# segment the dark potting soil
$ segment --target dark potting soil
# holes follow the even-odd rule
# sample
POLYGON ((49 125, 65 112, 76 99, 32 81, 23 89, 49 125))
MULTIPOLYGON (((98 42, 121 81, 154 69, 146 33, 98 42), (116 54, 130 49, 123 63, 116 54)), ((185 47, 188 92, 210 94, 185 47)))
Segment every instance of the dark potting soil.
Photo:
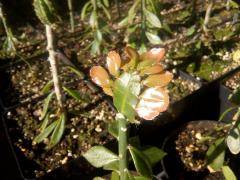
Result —
MULTIPOLYGON (((45 139, 43 143, 37 144, 33 144, 33 139, 40 133, 39 130, 42 122, 40 118, 42 110, 42 102, 34 103, 18 107, 17 108, 7 112, 5 116, 10 136, 15 147, 23 153, 27 159, 33 161, 37 164, 36 169, 33 170, 37 177, 45 174, 70 161, 79 157, 93 145, 108 143, 112 138, 107 131, 107 125, 114 120, 114 113, 105 102, 96 95, 91 94, 90 98, 91 102, 85 103, 80 102, 67 96, 67 99, 65 104, 68 111, 66 126, 62 140, 50 150, 46 149, 46 145, 50 142, 48 138, 45 139)), ((52 100, 50 107, 51 110, 50 121, 56 120, 55 109, 56 111, 56 101, 52 100)), ((79 85, 78 87, 83 94, 90 93, 85 86, 79 85)), ((25 167, 24 171, 28 171, 33 167, 25 167)))

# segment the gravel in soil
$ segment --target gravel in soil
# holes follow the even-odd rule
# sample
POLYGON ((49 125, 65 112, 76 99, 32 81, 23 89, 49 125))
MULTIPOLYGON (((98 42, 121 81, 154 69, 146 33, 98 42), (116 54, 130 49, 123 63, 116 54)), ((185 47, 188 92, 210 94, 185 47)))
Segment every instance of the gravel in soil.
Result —
POLYGON ((239 72, 235 74, 230 78, 225 81, 224 84, 225 85, 231 89, 232 90, 234 90, 239 87, 240 81, 240 72, 239 72))
MULTIPOLYGON (((69 111, 67 117, 66 126, 62 140, 54 147, 50 150, 46 150, 46 145, 50 142, 47 137, 42 144, 37 145, 32 142, 35 137, 39 134, 39 130, 42 121, 40 119, 42 108, 42 102, 34 103, 19 107, 6 113, 5 117, 9 132, 14 145, 29 159, 37 163, 39 167, 35 171, 36 176, 40 176, 55 169, 73 159, 80 157, 82 153, 89 149, 93 145, 108 143, 112 138, 107 131, 107 125, 114 120, 115 114, 103 100, 96 95, 92 94, 90 95, 91 103, 83 103, 79 102, 67 96, 66 106, 69 111)), ((51 115, 50 116, 50 121, 56 120, 56 115, 54 114, 56 107, 56 101, 52 100, 50 108, 51 115)), ((90 92, 80 84, 78 87, 82 91, 83 95, 90 92)))

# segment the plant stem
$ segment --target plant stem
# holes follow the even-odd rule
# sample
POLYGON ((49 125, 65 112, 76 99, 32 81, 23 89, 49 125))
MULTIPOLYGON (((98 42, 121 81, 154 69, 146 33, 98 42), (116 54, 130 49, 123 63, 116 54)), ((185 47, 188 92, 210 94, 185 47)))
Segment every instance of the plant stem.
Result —
POLYGON ((70 20, 71 32, 74 32, 74 16, 73 11, 72 0, 68 0, 69 15, 70 20))
POLYGON ((143 44, 145 41, 145 27, 146 29, 145 25, 146 27, 145 20, 144 10, 145 8, 145 0, 141 0, 141 40, 143 44))
POLYGON ((116 117, 119 123, 119 141, 118 145, 119 157, 119 166, 120 176, 120 180, 126 180, 126 170, 128 169, 127 156, 128 135, 128 131, 127 127, 128 123, 126 119, 122 114, 118 113, 116 117))
POLYGON ((55 92, 57 99, 59 107, 61 112, 64 112, 63 97, 61 84, 58 77, 59 72, 58 71, 58 64, 56 60, 56 56, 54 44, 54 37, 52 29, 50 25, 45 25, 46 29, 47 45, 47 50, 49 54, 48 60, 49 60, 51 67, 52 76, 54 85, 55 92))
POLYGON ((204 21, 203 28, 203 30, 206 34, 208 31, 208 27, 207 26, 209 22, 210 18, 213 5, 213 0, 210 0, 208 5, 207 8, 204 21))

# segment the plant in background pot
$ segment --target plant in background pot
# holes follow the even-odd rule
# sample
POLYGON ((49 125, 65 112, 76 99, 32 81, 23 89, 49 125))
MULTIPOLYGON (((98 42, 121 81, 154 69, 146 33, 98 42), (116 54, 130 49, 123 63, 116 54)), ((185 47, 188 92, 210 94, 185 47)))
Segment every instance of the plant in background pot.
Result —
POLYGON ((113 179, 135 179, 135 177, 149 178, 153 178, 151 164, 161 159, 165 154, 163 151, 155 147, 152 147, 143 151, 131 144, 128 137, 128 127, 130 123, 140 123, 136 118, 136 115, 147 120, 152 120, 160 113, 166 110, 169 104, 169 98, 166 87, 168 83, 172 80, 173 76, 170 72, 164 71, 164 67, 160 62, 163 58, 165 51, 163 48, 154 48, 147 52, 140 55, 132 47, 126 47, 125 51, 127 55, 127 59, 125 60, 121 59, 119 54, 114 51, 109 52, 106 60, 108 69, 110 76, 102 66, 95 66, 91 68, 90 75, 93 81, 102 88, 105 93, 113 97, 113 103, 117 110, 116 121, 110 129, 110 133, 118 140, 118 155, 114 153, 102 146, 94 146, 83 155, 94 167, 102 167, 105 169, 113 171, 112 176, 113 179), (138 174, 136 175, 131 173, 128 166, 128 154, 130 154, 138 174))

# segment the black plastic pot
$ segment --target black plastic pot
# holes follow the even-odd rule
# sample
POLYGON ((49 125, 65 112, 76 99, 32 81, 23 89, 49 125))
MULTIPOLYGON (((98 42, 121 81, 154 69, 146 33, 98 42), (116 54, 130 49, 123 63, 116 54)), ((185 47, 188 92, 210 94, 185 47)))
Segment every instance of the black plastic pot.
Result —
MULTIPOLYGON (((185 124, 171 131, 167 137, 164 140, 161 147, 168 154, 163 159, 159 165, 162 170, 158 175, 160 177, 164 177, 167 179, 181 179, 190 180, 194 179, 199 180, 209 179, 216 180, 224 179, 222 172, 214 173, 210 173, 206 168, 198 171, 194 170, 191 170, 185 166, 181 159, 179 154, 176 149, 176 142, 179 138, 180 133, 186 132, 192 130, 196 132, 200 129, 204 129, 204 131, 213 131, 216 126, 219 127, 223 126, 225 123, 215 121, 203 120, 199 120, 197 121, 192 121, 185 124)), ((229 165, 234 172, 237 177, 239 177, 240 173, 238 166, 240 159, 236 156, 232 155, 227 150, 226 155, 230 161, 228 161, 229 165)), ((205 155, 201 155, 194 151, 192 153, 194 158, 205 158, 205 155)), ((186 147, 189 146, 191 137, 184 142, 186 147)))

